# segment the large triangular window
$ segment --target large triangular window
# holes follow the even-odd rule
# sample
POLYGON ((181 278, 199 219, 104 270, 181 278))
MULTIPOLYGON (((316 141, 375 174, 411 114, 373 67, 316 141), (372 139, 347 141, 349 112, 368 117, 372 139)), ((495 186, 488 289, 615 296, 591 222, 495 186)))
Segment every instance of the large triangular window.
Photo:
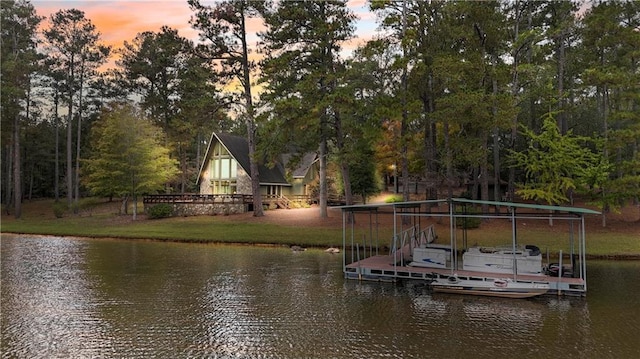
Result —
POLYGON ((211 176, 210 180, 214 194, 232 194, 236 192, 237 172, 238 164, 237 162, 226 149, 226 148, 219 143, 217 143, 213 149, 210 160, 210 172, 211 176))

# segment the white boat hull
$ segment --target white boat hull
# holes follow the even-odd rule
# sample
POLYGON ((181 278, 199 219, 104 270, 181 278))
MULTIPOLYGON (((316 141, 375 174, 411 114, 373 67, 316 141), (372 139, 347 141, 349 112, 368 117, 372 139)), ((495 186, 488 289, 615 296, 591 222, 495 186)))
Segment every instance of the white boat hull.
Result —
POLYGON ((510 274, 514 274, 514 261, 516 264, 517 270, 517 274, 524 275, 543 275, 542 268, 542 257, 539 250, 533 251, 529 249, 521 250, 516 250, 515 253, 510 249, 500 249, 473 247, 463 254, 463 270, 481 272, 510 274))
POLYGON ((535 282, 519 282, 510 280, 500 279, 473 280, 461 279, 453 276, 448 278, 438 278, 431 283, 431 287, 435 292, 461 294, 476 295, 510 298, 528 298, 544 294, 548 292, 550 288, 549 283, 535 282))
POLYGON ((411 266, 433 268, 446 268, 450 267, 451 255, 451 251, 450 246, 438 245, 429 244, 429 245, 419 247, 413 249, 411 266))

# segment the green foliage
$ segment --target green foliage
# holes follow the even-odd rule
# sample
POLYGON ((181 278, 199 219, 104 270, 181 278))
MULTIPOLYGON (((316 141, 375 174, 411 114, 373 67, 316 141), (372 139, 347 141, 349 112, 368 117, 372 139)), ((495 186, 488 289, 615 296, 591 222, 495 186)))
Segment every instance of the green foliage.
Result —
POLYGON ((124 74, 129 83, 129 87, 143 94, 142 99, 142 105, 150 113, 150 117, 163 127, 168 137, 170 135, 169 128, 179 130, 172 122, 176 120, 177 106, 176 101, 180 96, 176 91, 185 71, 185 55, 190 49, 187 40, 179 36, 177 30, 164 26, 156 33, 149 31, 139 33, 131 42, 125 41, 121 56, 120 63, 124 74))
POLYGON ((590 197, 602 208, 604 213, 628 201, 640 199, 640 157, 639 153, 640 135, 640 113, 638 109, 640 101, 640 76, 637 57, 640 46, 640 34, 637 30, 640 25, 640 2, 609 1, 596 3, 585 13, 580 33, 584 47, 581 54, 582 77, 585 87, 590 91, 595 91, 594 97, 598 99, 590 111, 598 114, 599 130, 604 140, 602 152, 604 157, 599 165, 606 170, 589 175, 590 197))
POLYGON ((385 199, 385 203, 389 203, 402 202, 403 200, 403 196, 399 194, 395 194, 395 195, 390 196, 385 199))
POLYGON ((376 179, 376 172, 375 163, 372 161, 362 159, 373 157, 373 150, 361 146, 358 152, 357 160, 351 162, 349 166, 349 170, 351 178, 351 188, 354 194, 360 194, 362 197, 365 204, 368 197, 379 192, 378 183, 376 179))
MULTIPOLYGON (((345 135, 342 131, 342 100, 350 98, 339 95, 339 89, 344 83, 344 67, 339 54, 342 44, 353 36, 355 16, 343 1, 281 1, 263 9, 263 16, 267 29, 261 35, 266 56, 262 62, 262 82, 266 84, 263 96, 271 105, 272 110, 266 126, 270 132, 269 146, 263 146, 269 154, 282 152, 282 148, 295 147, 299 152, 318 151, 320 158, 320 184, 319 199, 322 216, 326 216, 326 202, 328 197, 327 160, 329 153, 329 143, 335 144, 339 153, 344 154, 343 148, 345 135), (275 146, 276 150, 269 148, 275 146)), ((343 168, 349 164, 345 161, 340 164, 343 168)))
POLYGON ((172 217, 174 214, 172 205, 164 203, 160 204, 158 204, 153 206, 149 208, 148 213, 149 218, 152 219, 156 219, 172 217))
POLYGON ((61 202, 55 202, 52 207, 53 212, 55 217, 58 218, 62 218, 67 211, 67 205, 61 202))
MULTIPOLYGON (((377 172, 389 174, 407 167, 412 178, 422 178, 433 188, 454 183, 451 179, 475 177, 480 168, 504 175, 504 153, 530 153, 530 139, 516 133, 522 123, 534 134, 544 133, 542 114, 556 110, 561 135, 570 127, 576 135, 604 139, 602 146, 580 141, 581 146, 603 154, 603 158, 580 170, 555 159, 538 159, 540 166, 560 164, 545 189, 536 169, 525 170, 525 160, 510 172, 510 183, 523 182, 528 196, 547 202, 566 201, 566 191, 583 191, 603 207, 612 207, 639 198, 640 152, 640 75, 638 65, 640 1, 598 1, 581 8, 577 2, 423 1, 372 1, 369 8, 380 20, 381 35, 344 57, 343 44, 353 36, 353 15, 343 1, 215 1, 188 0, 193 15, 191 23, 201 37, 197 48, 169 27, 142 32, 124 45, 115 72, 98 73, 109 49, 99 45, 99 30, 78 10, 63 10, 53 15, 39 38, 47 41, 35 51, 39 18, 27 0, 2 2, 2 74, 1 139, 7 149, 13 143, 24 156, 22 164, 9 157, 12 151, 3 151, 1 183, 12 183, 12 165, 22 169, 22 181, 34 196, 53 196, 54 183, 66 175, 55 175, 52 153, 63 145, 54 142, 55 132, 70 131, 61 140, 78 140, 82 156, 97 151, 96 143, 72 134, 82 117, 81 133, 100 123, 94 114, 118 95, 110 91, 124 84, 139 96, 141 109, 165 130, 162 142, 181 163, 183 188, 195 188, 185 183, 197 173, 196 157, 212 130, 229 131, 243 125, 244 112, 230 121, 234 114, 224 114, 225 104, 245 102, 238 99, 258 81, 263 85, 258 143, 265 155, 255 156, 270 162, 285 151, 314 152, 323 141, 329 146, 327 156, 337 162, 336 173, 348 166, 361 166, 352 142, 361 138, 376 150, 377 172), (264 14, 266 27, 259 40, 264 61, 257 63, 243 56, 243 21, 264 14), (40 49, 47 57, 41 76, 34 76, 40 49), (244 65, 263 78, 244 80, 244 65), (228 85, 233 78, 235 98, 220 98, 233 87, 228 85), (55 110, 72 115, 61 121, 55 110)), ((127 191, 108 182, 128 182, 118 165, 104 169, 107 162, 122 162, 106 156, 100 172, 88 167, 78 169, 85 179, 104 184, 90 189, 105 196, 127 191)), ((550 154, 534 146, 542 157, 550 154)), ((248 102, 237 107, 249 110, 248 102)))
MULTIPOLYGON (((251 18, 257 17, 260 11, 267 8, 264 2, 237 0, 218 2, 211 5, 203 5, 200 0, 189 0, 188 4, 196 13, 191 20, 191 24, 199 32, 201 43, 197 48, 198 56, 205 57, 214 62, 213 67, 226 78, 230 78, 237 81, 241 90, 236 95, 241 105, 236 107, 238 117, 245 126, 248 145, 249 165, 248 172, 253 174, 259 172, 259 157, 256 153, 258 140, 257 135, 256 116, 252 91, 252 76, 255 66, 249 55, 250 51, 247 38, 249 31, 247 25, 251 18)), ((251 191, 253 199, 254 216, 263 216, 262 205, 262 198, 260 194, 260 178, 255 175, 251 175, 251 191)))
POLYGON ((157 192, 178 173, 176 161, 169 157, 169 150, 160 144, 161 138, 161 131, 152 124, 130 105, 118 104, 112 109, 105 111, 101 119, 92 130, 92 138, 94 147, 90 158, 85 161, 85 170, 84 180, 86 185, 96 195, 108 196, 112 195, 123 196, 157 192))
POLYGON ((7 150, 2 152, 3 157, 0 161, 4 164, 10 163, 2 167, 4 177, 0 180, 3 184, 12 182, 12 186, 2 186, 2 200, 7 199, 4 190, 13 190, 14 217, 20 218, 21 214, 23 173, 20 169, 24 168, 22 161, 23 151, 21 141, 21 133, 23 129, 23 123, 29 122, 29 106, 32 101, 32 80, 37 70, 37 62, 40 56, 37 50, 37 29, 41 19, 30 2, 22 0, 2 2, 0 30, 1 34, 0 47, 1 79, 0 114, 1 141, 7 150))
POLYGON ((573 135, 570 131, 567 135, 561 135, 552 113, 548 113, 544 119, 543 130, 539 135, 523 126, 524 136, 528 139, 529 145, 526 151, 510 153, 513 165, 524 170, 526 181, 516 193, 525 199, 544 201, 551 205, 561 204, 568 201, 567 195, 568 191, 576 189, 580 184, 585 183, 588 178, 601 178, 603 174, 597 172, 606 171, 606 167, 598 166, 600 162, 600 156, 589 149, 586 145, 593 141, 588 138, 573 135))
POLYGON ((78 210, 83 212, 89 215, 92 215, 93 210, 101 204, 102 202, 99 198, 95 197, 86 197, 88 198, 83 198, 78 202, 77 206, 77 210, 73 210, 75 214, 78 210))
MULTIPOLYGON (((456 227, 463 229, 472 229, 479 228, 482 222, 482 219, 478 217, 457 217, 456 220, 456 227)), ((461 215, 472 215, 479 214, 482 212, 475 208, 467 208, 464 210, 456 210, 456 214, 461 215)))
POLYGON ((0 30, 2 38, 0 49, 1 77, 2 81, 1 112, 3 142, 7 140, 6 134, 11 132, 5 130, 12 128, 14 120, 21 117, 20 112, 24 111, 25 100, 31 83, 31 76, 36 70, 39 57, 36 50, 37 44, 37 30, 42 18, 37 16, 35 8, 30 2, 23 0, 11 1, 2 1, 1 20, 0 30))

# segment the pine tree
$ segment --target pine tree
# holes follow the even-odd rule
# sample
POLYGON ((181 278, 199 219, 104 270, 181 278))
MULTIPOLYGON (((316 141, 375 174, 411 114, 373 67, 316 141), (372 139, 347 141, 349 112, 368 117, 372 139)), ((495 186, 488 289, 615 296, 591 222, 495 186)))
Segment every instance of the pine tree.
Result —
POLYGON ((36 14, 34 7, 27 1, 21 0, 17 1, 3 1, 1 11, 1 57, 1 95, 2 141, 11 145, 9 152, 11 158, 4 158, 2 162, 11 164, 2 179, 6 185, 5 200, 7 206, 10 202, 11 192, 13 192, 14 214, 15 218, 20 218, 22 211, 22 163, 21 156, 22 150, 20 140, 25 112, 29 105, 29 94, 31 90, 31 78, 37 67, 38 56, 36 50, 36 32, 41 19, 36 14), (7 139, 6 129, 11 129, 11 135, 7 139), (12 183, 13 191, 9 190, 12 183))
POLYGON ((221 1, 212 6, 203 6, 200 0, 188 0, 191 9, 197 12, 191 22, 192 26, 198 30, 201 38, 206 42, 197 48, 198 53, 204 58, 212 62, 221 69, 222 75, 239 82, 241 86, 241 103, 240 115, 246 126, 253 203, 253 215, 258 217, 264 215, 260 190, 259 161, 256 154, 257 140, 256 113, 253 102, 251 73, 255 66, 249 58, 249 46, 247 40, 247 19, 258 16, 258 11, 263 9, 263 2, 258 1, 240 0, 221 1))
POLYGON ((85 95, 83 91, 84 83, 87 79, 98 66, 105 62, 110 52, 110 48, 99 44, 100 34, 90 20, 86 18, 84 12, 77 9, 61 10, 52 15, 50 19, 50 28, 43 32, 48 43, 48 56, 56 62, 60 68, 64 69, 65 77, 64 82, 66 86, 65 91, 68 103, 67 110, 66 168, 67 194, 67 203, 70 207, 73 201, 77 204, 79 197, 79 184, 80 146, 81 140, 83 100, 85 95), (76 156, 76 166, 74 175, 73 162, 73 121, 74 115, 77 119, 76 156), (75 101, 78 97, 77 108, 75 101))
POLYGON ((538 201, 543 201, 550 205, 556 205, 569 202, 568 193, 594 177, 593 169, 607 170, 600 166, 601 156, 589 148, 590 138, 574 135, 571 131, 562 135, 551 112, 543 119, 543 131, 539 134, 523 126, 523 134, 528 140, 528 148, 524 151, 511 153, 512 164, 525 172, 525 181, 516 193, 523 198, 538 201))
POLYGON ((347 9, 345 1, 284 1, 265 6, 264 17, 267 29, 261 36, 264 44, 262 49, 266 55, 262 68, 266 92, 265 97, 272 107, 273 115, 269 120, 272 126, 280 127, 280 131, 286 131, 286 136, 301 150, 318 150, 320 169, 320 187, 319 194, 320 214, 322 218, 327 217, 327 160, 329 153, 329 142, 337 136, 335 130, 341 128, 341 116, 340 109, 334 105, 335 95, 340 84, 342 65, 339 58, 339 53, 342 43, 352 37, 354 32, 354 15, 347 9))

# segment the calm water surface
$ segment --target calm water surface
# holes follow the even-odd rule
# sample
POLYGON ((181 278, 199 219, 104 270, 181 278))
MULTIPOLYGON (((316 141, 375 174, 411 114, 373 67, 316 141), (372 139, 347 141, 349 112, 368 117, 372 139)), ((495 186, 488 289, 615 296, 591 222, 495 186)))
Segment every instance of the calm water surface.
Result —
POLYGON ((85 240, 51 237, 1 235, 1 358, 431 358, 640 358, 640 262, 588 262, 588 298, 560 298, 549 296, 525 300, 499 299, 433 294, 420 284, 399 285, 345 281, 341 275, 341 255, 331 255, 318 250, 294 253, 287 249, 107 240, 85 240))

